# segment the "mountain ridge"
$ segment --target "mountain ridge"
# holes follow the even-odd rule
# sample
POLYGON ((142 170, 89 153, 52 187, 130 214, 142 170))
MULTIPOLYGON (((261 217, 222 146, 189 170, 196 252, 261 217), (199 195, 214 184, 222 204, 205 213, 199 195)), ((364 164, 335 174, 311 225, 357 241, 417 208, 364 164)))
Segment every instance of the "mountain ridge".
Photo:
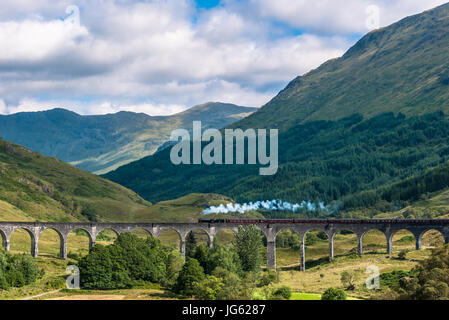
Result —
POLYGON ((31 112, 23 112, 10 115, 0 115, 0 137, 37 151, 49 156, 54 156, 87 171, 98 173, 104 173, 117 167, 153 153, 168 140, 172 130, 179 128, 191 129, 193 120, 201 120, 205 128, 220 128, 238 120, 256 110, 256 108, 243 107, 231 104, 219 103, 208 103, 191 108, 172 116, 151 116, 144 113, 137 113, 125 111, 103 115, 81 115, 69 110, 58 108, 45 111, 31 112))

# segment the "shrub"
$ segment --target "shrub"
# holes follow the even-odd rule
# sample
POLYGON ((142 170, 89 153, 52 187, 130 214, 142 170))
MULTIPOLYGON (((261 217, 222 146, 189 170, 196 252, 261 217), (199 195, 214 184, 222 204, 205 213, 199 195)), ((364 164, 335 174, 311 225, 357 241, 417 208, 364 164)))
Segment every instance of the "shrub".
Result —
POLYGON ((402 260, 405 260, 406 258, 406 256, 409 251, 410 250, 405 249, 403 250, 401 250, 398 254, 398 258, 402 260))
POLYGON ((277 281, 277 273, 271 270, 267 270, 269 271, 263 273, 259 280, 258 285, 260 287, 268 286, 269 285, 276 281, 277 281))
POLYGON ((281 287, 276 289, 273 293, 274 298, 277 300, 279 299, 288 300, 290 299, 292 293, 290 288, 287 286, 283 286, 281 287))
POLYGON ((24 280, 24 284, 28 285, 29 284, 35 282, 39 278, 40 274, 39 268, 32 257, 24 254, 22 255, 11 255, 9 265, 9 269, 17 271, 22 274, 24 280))
POLYGON ((46 288, 49 289, 55 290, 56 289, 60 289, 65 287, 66 283, 64 278, 59 277, 57 278, 53 278, 48 280, 45 284, 46 288))
POLYGON ((7 283, 12 287, 23 287, 25 284, 25 280, 23 274, 17 270, 11 270, 7 272, 5 276, 7 283))
POLYGON ((4 290, 8 290, 10 287, 10 286, 4 274, 2 273, 0 273, 0 289, 4 290))
POLYGON ((330 287, 332 288, 328 288, 323 294, 322 293, 321 300, 345 300, 347 299, 347 295, 346 294, 343 290, 334 288, 330 287))
POLYGON ((196 298, 200 300, 216 300, 220 295, 220 293, 224 285, 222 279, 214 276, 208 276, 200 282, 193 282, 193 286, 196 298))
POLYGON ((385 287, 394 289, 398 289, 402 286, 401 284, 401 280, 404 279, 415 278, 415 274, 411 271, 395 270, 394 271, 387 273, 382 273, 380 276, 380 283, 381 287, 385 287))
POLYGON ((249 300, 251 297, 251 289, 249 289, 246 283, 236 274, 228 271, 218 266, 213 273, 216 277, 221 278, 223 283, 223 287, 218 294, 217 299, 222 300, 249 300))

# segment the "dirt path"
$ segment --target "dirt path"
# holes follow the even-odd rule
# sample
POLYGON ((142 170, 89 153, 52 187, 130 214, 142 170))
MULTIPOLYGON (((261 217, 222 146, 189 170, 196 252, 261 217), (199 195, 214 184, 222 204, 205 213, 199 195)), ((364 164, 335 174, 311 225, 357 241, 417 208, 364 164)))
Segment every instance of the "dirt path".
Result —
POLYGON ((48 299, 49 300, 122 300, 127 296, 123 295, 74 295, 73 295, 66 296, 48 299))
POLYGON ((59 289, 57 290, 56 290, 48 292, 43 293, 33 296, 22 299, 20 300, 30 300, 44 296, 50 294, 56 293, 60 291, 60 289, 59 289))

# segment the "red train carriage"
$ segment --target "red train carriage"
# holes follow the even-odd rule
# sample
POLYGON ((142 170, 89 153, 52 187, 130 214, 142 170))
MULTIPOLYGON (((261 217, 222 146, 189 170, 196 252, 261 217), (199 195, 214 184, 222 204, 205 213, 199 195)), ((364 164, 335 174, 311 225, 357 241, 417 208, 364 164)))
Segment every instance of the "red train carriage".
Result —
POLYGON ((444 225, 449 225, 449 219, 412 219, 408 220, 404 219, 220 219, 216 220, 212 219, 200 219, 199 222, 202 223, 218 223, 241 224, 328 224, 332 223, 337 224, 365 224, 369 223, 376 224, 400 224, 404 223, 421 224, 444 225))

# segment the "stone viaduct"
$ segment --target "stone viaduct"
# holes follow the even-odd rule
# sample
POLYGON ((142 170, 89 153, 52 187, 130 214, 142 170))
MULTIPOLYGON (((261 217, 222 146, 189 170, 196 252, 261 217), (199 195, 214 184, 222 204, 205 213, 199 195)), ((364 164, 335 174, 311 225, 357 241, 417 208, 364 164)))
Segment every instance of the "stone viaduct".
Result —
POLYGON ((422 237, 427 231, 437 230, 444 236, 445 243, 449 243, 449 220, 438 219, 434 220, 350 220, 313 219, 315 220, 241 220, 213 221, 194 223, 56 223, 34 222, 0 222, 0 234, 2 238, 3 248, 8 251, 10 247, 10 239, 13 232, 18 229, 24 229, 31 236, 31 253, 33 257, 38 257, 38 243, 40 234, 48 228, 56 231, 60 239, 60 258, 67 259, 67 240, 70 233, 75 230, 83 230, 89 235, 89 247, 93 248, 98 234, 105 229, 112 229, 117 235, 124 232, 131 232, 137 229, 143 229, 156 238, 162 230, 171 229, 179 234, 181 254, 185 255, 185 243, 187 234, 194 230, 202 230, 208 235, 210 246, 219 231, 224 229, 233 230, 236 234, 241 226, 255 225, 265 235, 267 242, 267 268, 276 269, 276 237, 282 230, 290 229, 297 233, 302 240, 300 252, 300 270, 305 271, 305 237, 308 232, 317 230, 322 231, 327 235, 329 242, 329 261, 334 258, 334 236, 341 231, 352 231, 358 238, 358 254, 363 255, 363 237, 366 232, 372 230, 379 230, 385 235, 386 241, 387 254, 392 254, 392 240, 395 233, 400 230, 408 230, 414 235, 416 242, 416 250, 420 250, 422 237))

